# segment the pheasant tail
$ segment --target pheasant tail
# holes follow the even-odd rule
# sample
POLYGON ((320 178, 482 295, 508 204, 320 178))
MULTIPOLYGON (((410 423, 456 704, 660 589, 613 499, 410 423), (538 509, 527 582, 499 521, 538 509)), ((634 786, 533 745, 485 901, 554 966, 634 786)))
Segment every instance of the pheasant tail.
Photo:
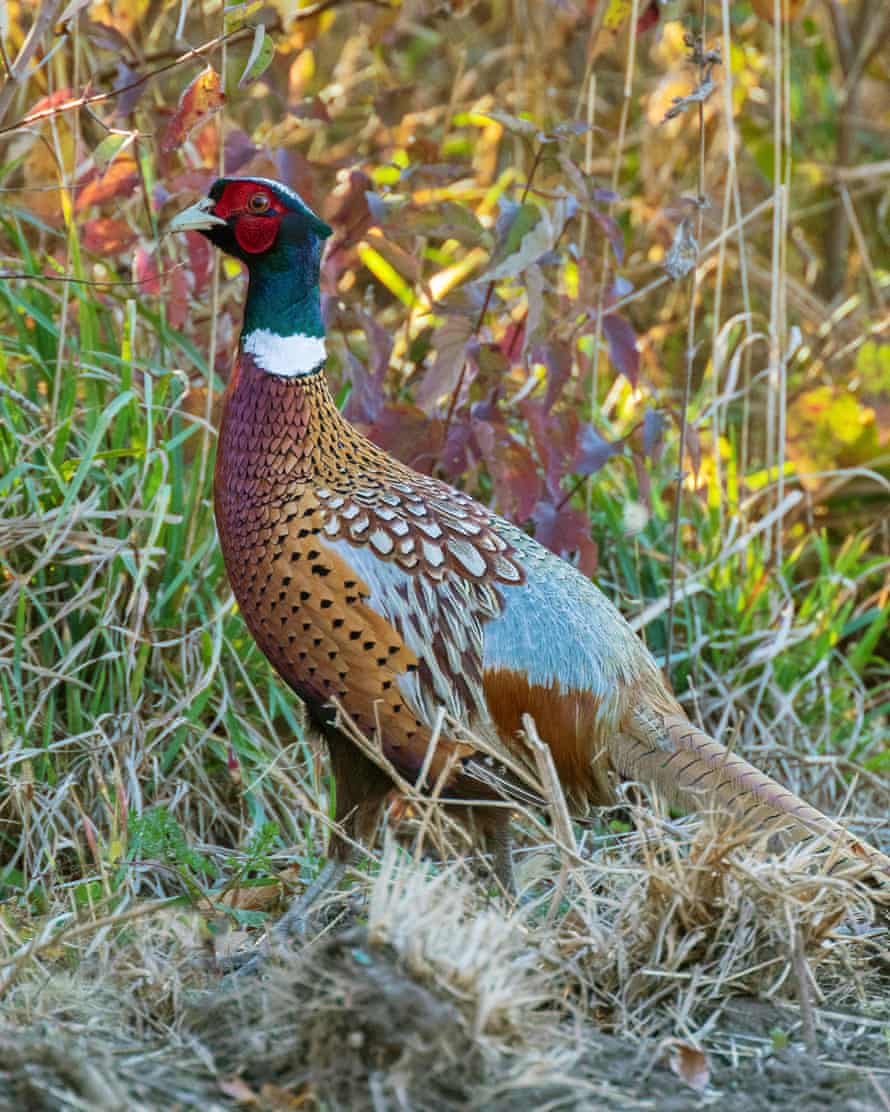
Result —
MULTIPOLYGON (((768 834, 780 834, 796 842, 811 838, 823 839, 832 846, 834 862, 857 866, 879 885, 890 886, 890 859, 874 847, 852 835, 846 828, 799 798, 795 794, 680 716, 661 713, 639 706, 631 712, 631 731, 618 735, 609 747, 612 766, 621 777, 653 785, 668 801, 697 810, 712 808, 730 813, 748 829, 768 834)), ((886 898, 890 903, 890 887, 886 887, 886 898)))

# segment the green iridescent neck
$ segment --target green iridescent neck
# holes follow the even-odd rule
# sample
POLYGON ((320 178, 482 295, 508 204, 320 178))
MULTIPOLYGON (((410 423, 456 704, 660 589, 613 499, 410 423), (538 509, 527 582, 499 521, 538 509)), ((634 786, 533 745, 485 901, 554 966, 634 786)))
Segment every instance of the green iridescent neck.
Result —
POLYGON ((282 336, 299 335, 313 337, 324 337, 319 282, 319 267, 322 245, 321 240, 311 237, 298 244, 284 242, 249 265, 249 285, 244 314, 243 335, 262 330, 282 336))

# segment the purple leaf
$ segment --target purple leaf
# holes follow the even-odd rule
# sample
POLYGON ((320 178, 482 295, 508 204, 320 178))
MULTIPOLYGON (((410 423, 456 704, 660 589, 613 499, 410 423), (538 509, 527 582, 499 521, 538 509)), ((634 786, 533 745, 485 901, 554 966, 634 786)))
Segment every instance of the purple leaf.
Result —
POLYGON ((598 471, 613 456, 622 452, 622 443, 611 443, 606 440, 589 424, 585 424, 579 431, 575 455, 570 469, 580 475, 589 475, 598 471))
POLYGON ((243 130, 236 129, 226 134, 224 142, 224 155, 225 173, 230 174, 235 174, 253 158, 258 153, 258 149, 243 130))
POLYGON ((372 425, 379 417, 383 409, 384 399, 381 380, 369 370, 365 363, 355 357, 352 353, 347 352, 347 361, 352 387, 343 411, 348 420, 366 425, 372 425))
MULTIPOLYGON (((121 118, 131 114, 145 89, 146 85, 142 84, 119 93, 116 100, 115 109, 115 114, 121 118)), ((131 85, 138 80, 140 74, 129 66, 125 61, 121 60, 118 64, 113 87, 114 91, 122 90, 131 85)))
POLYGON ((619 226, 612 216, 604 212, 594 211, 593 216, 606 236, 614 252, 617 262, 621 264, 624 258, 624 242, 623 235, 619 226))
POLYGON ((381 384, 389 368, 393 344, 393 339, 391 333, 383 327, 370 315, 361 310, 356 308, 354 314, 365 333, 367 339, 371 366, 374 377, 380 380, 381 384))
POLYGON ((547 371, 547 385, 544 406, 548 411, 552 408, 570 377, 572 368, 572 347, 567 341, 553 340, 536 347, 533 354, 534 360, 543 364, 547 371))
POLYGON ((421 408, 430 412, 440 403, 447 404, 459 380, 461 371, 467 358, 467 348, 473 332, 472 322, 466 317, 453 316, 446 318, 433 335, 431 345, 434 356, 432 364, 425 372, 416 392, 416 401, 421 408))
POLYGON ((616 314, 608 314, 603 319, 603 329, 608 345, 611 362, 619 372, 625 376, 633 387, 637 387, 639 371, 639 357, 636 335, 628 320, 616 314))
POLYGON ((571 461, 574 457, 578 439, 579 419, 575 408, 563 408, 555 412, 546 410, 542 402, 530 401, 523 404, 522 412, 534 440, 534 446, 543 465, 548 490, 552 498, 557 502, 563 497, 561 482, 564 476, 572 471, 571 461))
POLYGON ((442 456, 442 464, 447 474, 455 479, 464 476, 470 465, 469 450, 473 432, 469 418, 465 412, 455 411, 448 429, 446 440, 442 456))
POLYGON ((663 451, 666 426, 666 420, 663 413, 655 408, 646 411, 644 418, 643 431, 643 443, 645 456, 654 462, 658 462, 663 451))
POLYGON ((586 574, 591 575, 596 571, 597 549, 590 536, 590 521, 582 511, 571 507, 558 507, 551 501, 542 501, 537 504, 532 515, 535 523, 535 535, 537 540, 558 555, 568 556, 578 553, 578 566, 586 574))

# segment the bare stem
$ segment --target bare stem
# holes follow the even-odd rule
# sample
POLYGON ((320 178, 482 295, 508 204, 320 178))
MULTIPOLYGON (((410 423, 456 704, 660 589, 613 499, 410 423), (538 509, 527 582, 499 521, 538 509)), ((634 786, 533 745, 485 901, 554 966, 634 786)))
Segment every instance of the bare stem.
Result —
MULTIPOLYGON (((684 462, 686 451, 688 416, 695 356, 696 310, 699 288, 699 268, 697 264, 691 269, 684 384, 680 416, 680 437, 678 451, 676 486, 672 522, 672 535, 666 644, 664 668, 666 677, 670 677, 673 648, 677 568, 679 553, 680 519, 684 476, 684 462)), ((698 102, 699 142, 697 216, 697 243, 701 243, 703 231, 703 213, 705 202, 705 158, 706 150, 704 101, 698 102)), ((707 70, 705 58, 706 7, 705 0, 701 0, 699 13, 700 37, 697 52, 699 63, 699 83, 704 82, 707 70)))
MULTIPOLYGON (((451 396, 444 424, 443 438, 446 438, 465 379, 468 366, 468 361, 465 356, 458 379, 451 396)), ((488 284, 480 311, 475 323, 472 335, 478 337, 485 319, 495 287, 495 280, 491 280, 488 284)), ((520 204, 524 204, 527 199, 533 180, 542 158, 545 144, 541 143, 538 147, 520 199, 520 204)))

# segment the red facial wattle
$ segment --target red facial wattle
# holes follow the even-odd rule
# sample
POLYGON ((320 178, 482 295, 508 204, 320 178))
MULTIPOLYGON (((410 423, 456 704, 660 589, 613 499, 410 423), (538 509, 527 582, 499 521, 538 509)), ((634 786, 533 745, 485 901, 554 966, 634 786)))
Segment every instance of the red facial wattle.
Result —
POLYGON ((250 254, 258 254, 266 251, 273 245, 278 233, 280 219, 277 215, 254 216, 242 215, 236 219, 234 227, 235 237, 241 249, 250 254))
POLYGON ((271 248, 277 236, 281 218, 287 210, 273 192, 253 182, 229 182, 214 207, 214 214, 224 219, 234 217, 233 229, 237 241, 242 250, 249 254, 259 254, 271 248), (261 213, 251 212, 251 206, 258 194, 268 199, 268 207, 261 213))

